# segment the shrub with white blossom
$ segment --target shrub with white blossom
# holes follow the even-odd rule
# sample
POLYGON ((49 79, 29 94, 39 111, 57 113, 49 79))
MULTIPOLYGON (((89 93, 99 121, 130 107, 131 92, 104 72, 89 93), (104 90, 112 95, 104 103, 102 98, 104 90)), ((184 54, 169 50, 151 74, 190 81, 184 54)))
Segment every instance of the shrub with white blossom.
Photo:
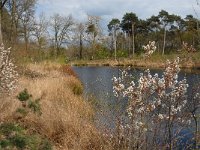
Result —
POLYGON ((179 58, 178 58, 172 62, 168 61, 166 63, 166 67, 162 76, 160 78, 158 74, 151 75, 148 69, 139 75, 139 79, 136 83, 134 80, 127 84, 126 82, 129 77, 128 72, 124 71, 122 72, 122 76, 118 78, 113 77, 113 88, 115 96, 120 97, 128 97, 129 103, 127 110, 128 118, 127 124, 122 126, 124 131, 122 132, 127 134, 122 139, 126 139, 128 147, 132 149, 147 149, 149 145, 159 146, 155 149, 163 148, 163 147, 167 148, 172 149, 176 143, 173 141, 177 141, 181 128, 176 128, 182 125, 189 124, 190 120, 186 118, 183 110, 186 108, 187 100, 186 92, 187 92, 188 85, 185 78, 179 81, 178 80, 178 74, 180 70, 179 65, 179 58))
POLYGON ((143 48, 145 52, 144 56, 148 58, 156 51, 157 47, 155 45, 155 41, 149 41, 149 42, 145 47, 143 44, 142 48, 143 48))
POLYGON ((0 47, 0 93, 5 93, 3 92, 9 93, 15 89, 16 87, 17 80, 18 76, 18 73, 17 73, 15 64, 14 64, 12 59, 10 57, 11 48, 5 49, 3 43, 0 47))
POLYGON ((194 45, 190 45, 190 47, 188 43, 183 41, 182 45, 182 49, 188 52, 189 53, 196 52, 196 49, 192 46, 194 45))

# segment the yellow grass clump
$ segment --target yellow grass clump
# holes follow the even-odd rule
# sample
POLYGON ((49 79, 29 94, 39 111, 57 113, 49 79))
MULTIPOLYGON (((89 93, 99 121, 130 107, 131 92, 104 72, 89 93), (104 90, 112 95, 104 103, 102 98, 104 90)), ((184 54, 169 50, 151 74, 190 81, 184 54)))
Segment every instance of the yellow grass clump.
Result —
POLYGON ((93 124, 93 119, 94 113, 92 108, 88 102, 83 100, 81 93, 82 89, 82 86, 79 80, 74 75, 70 75, 64 72, 65 69, 58 64, 45 63, 41 64, 31 64, 26 66, 26 71, 22 72, 25 74, 19 79, 19 83, 18 90, 15 96, 8 96, 6 100, 2 98, 0 100, 1 102, 0 121, 6 121, 13 118, 17 108, 20 107, 20 102, 16 99, 16 95, 21 91, 26 88, 31 95, 32 93, 33 99, 40 99, 40 103, 41 107, 42 115, 40 116, 30 113, 20 121, 24 126, 32 132, 38 133, 49 139, 53 144, 55 149, 61 149, 65 150, 70 149, 78 150, 95 149, 102 149, 103 141, 99 133, 93 124), (29 76, 32 74, 36 74, 39 76, 29 76), (25 72, 29 72, 28 74, 25 72))

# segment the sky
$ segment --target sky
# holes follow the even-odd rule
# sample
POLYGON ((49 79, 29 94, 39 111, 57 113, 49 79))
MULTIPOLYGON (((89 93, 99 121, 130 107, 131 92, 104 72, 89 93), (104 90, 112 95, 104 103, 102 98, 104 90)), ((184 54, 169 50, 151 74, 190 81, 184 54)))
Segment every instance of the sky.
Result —
POLYGON ((107 30, 107 25, 112 18, 118 18, 120 21, 126 12, 131 12, 135 13, 141 19, 145 19, 150 17, 153 15, 158 15, 159 11, 163 9, 169 12, 169 14, 174 14, 179 15, 184 18, 186 15, 191 14, 200 19, 200 5, 196 5, 198 3, 200 4, 200 0, 38 0, 37 8, 36 13, 37 15, 43 12, 48 16, 46 17, 53 15, 54 13, 58 13, 65 16, 72 15, 72 17, 81 22, 87 22, 87 15, 101 16, 101 25, 104 30, 107 30), (196 10, 196 15, 195 13, 196 10))

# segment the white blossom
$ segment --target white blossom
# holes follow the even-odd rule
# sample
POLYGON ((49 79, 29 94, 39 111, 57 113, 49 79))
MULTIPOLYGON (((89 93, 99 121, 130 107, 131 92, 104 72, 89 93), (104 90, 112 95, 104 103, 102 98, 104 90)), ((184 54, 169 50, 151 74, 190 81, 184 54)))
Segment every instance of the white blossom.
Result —
POLYGON ((159 114, 158 117, 158 118, 162 120, 163 118, 164 120, 164 115, 163 114, 159 114))
POLYGON ((16 66, 14 64, 12 59, 10 59, 10 52, 11 48, 5 49, 3 44, 0 48, 0 92, 6 92, 8 93, 12 91, 16 88, 16 84, 18 76, 18 74, 16 70, 16 66))
POLYGON ((144 56, 147 57, 149 57, 156 51, 157 47, 155 45, 155 41, 149 41, 149 42, 145 47, 143 44, 142 48, 143 48, 145 52, 144 56))
MULTIPOLYGON (((173 120, 180 118, 182 110, 184 109, 187 104, 186 95, 188 86, 186 78, 178 82, 178 74, 180 70, 179 65, 179 58, 178 58, 172 62, 167 60, 165 69, 162 76, 160 78, 156 72, 153 76, 148 68, 144 73, 140 73, 139 78, 137 82, 124 79, 129 76, 127 72, 123 72, 122 77, 116 78, 115 76, 113 79, 113 89, 115 95, 119 96, 120 94, 129 99, 129 105, 127 109, 128 116, 132 121, 132 125, 135 130, 141 129, 144 130, 149 130, 149 128, 144 127, 144 122, 138 121, 140 117, 142 121, 145 117, 152 117, 152 119, 161 121, 168 120, 165 122, 170 122, 173 120), (155 111, 160 112, 156 115, 155 111), (129 83, 126 82, 129 81, 129 83)), ((151 45, 150 43, 142 48, 147 49, 152 46, 151 45)), ((154 121, 147 123, 153 125, 154 121)), ((199 94, 196 94, 196 97, 199 97, 199 94)))

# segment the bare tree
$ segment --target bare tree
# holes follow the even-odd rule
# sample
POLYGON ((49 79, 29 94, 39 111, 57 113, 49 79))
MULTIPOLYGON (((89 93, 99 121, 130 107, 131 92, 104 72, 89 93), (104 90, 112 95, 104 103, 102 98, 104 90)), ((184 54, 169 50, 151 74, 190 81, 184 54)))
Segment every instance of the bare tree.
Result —
POLYGON ((2 30, 1 26, 2 22, 1 17, 2 19, 2 14, 3 8, 6 3, 8 0, 0 0, 0 43, 3 43, 2 30))
POLYGON ((89 16, 88 14, 88 23, 87 32, 91 34, 92 36, 92 42, 94 45, 97 36, 98 34, 98 26, 100 18, 101 17, 95 16, 89 16))
POLYGON ((95 47, 97 40, 101 39, 101 35, 102 31, 100 25, 100 23, 99 23, 101 19, 99 16, 94 16, 88 15, 88 19, 87 28, 86 32, 88 33, 86 39, 92 46, 92 58, 93 60, 95 47))
POLYGON ((109 35, 113 36, 112 37, 112 43, 113 47, 112 45, 113 48, 112 48, 114 51, 115 56, 115 60, 116 60, 116 56, 117 46, 117 30, 121 29, 119 28, 120 24, 120 20, 116 18, 113 18, 109 23, 107 26, 108 27, 109 35))
POLYGON ((81 60, 83 56, 82 51, 83 53, 83 38, 85 30, 85 27, 83 23, 79 23, 77 27, 77 28, 79 35, 79 57, 81 60))
POLYGON ((16 4, 16 0, 10 0, 9 2, 10 6, 9 4, 10 8, 11 14, 11 32, 10 37, 12 45, 13 46, 14 46, 17 40, 17 34, 18 22, 16 16, 16 11, 17 13, 16 7, 17 9, 16 4))
POLYGON ((73 30, 72 29, 74 23, 71 15, 70 15, 67 17, 60 16, 59 14, 54 14, 51 18, 51 26, 54 36, 53 35, 54 46, 56 51, 56 55, 58 55, 60 53, 60 49, 63 44, 67 44, 67 41, 70 37, 69 33, 73 30))
POLYGON ((16 44, 18 35, 19 21, 19 17, 20 19, 19 14, 20 16, 19 9, 18 9, 20 5, 21 4, 19 0, 8 0, 7 9, 8 13, 9 12, 11 19, 10 33, 9 37, 10 35, 10 41, 12 45, 13 48, 15 44, 16 44))
POLYGON ((39 19, 37 22, 35 19, 34 23, 33 36, 36 37, 37 45, 38 43, 39 50, 44 46, 46 42, 44 41, 47 39, 48 33, 48 29, 47 31, 48 25, 48 23, 44 13, 42 13, 39 15, 39 19))
POLYGON ((20 30, 25 42, 26 51, 27 49, 28 51, 28 46, 29 40, 31 33, 31 32, 33 29, 33 25, 35 9, 36 0, 22 0, 20 1, 21 5, 18 10, 21 15, 19 19, 20 23, 21 30, 20 30))

